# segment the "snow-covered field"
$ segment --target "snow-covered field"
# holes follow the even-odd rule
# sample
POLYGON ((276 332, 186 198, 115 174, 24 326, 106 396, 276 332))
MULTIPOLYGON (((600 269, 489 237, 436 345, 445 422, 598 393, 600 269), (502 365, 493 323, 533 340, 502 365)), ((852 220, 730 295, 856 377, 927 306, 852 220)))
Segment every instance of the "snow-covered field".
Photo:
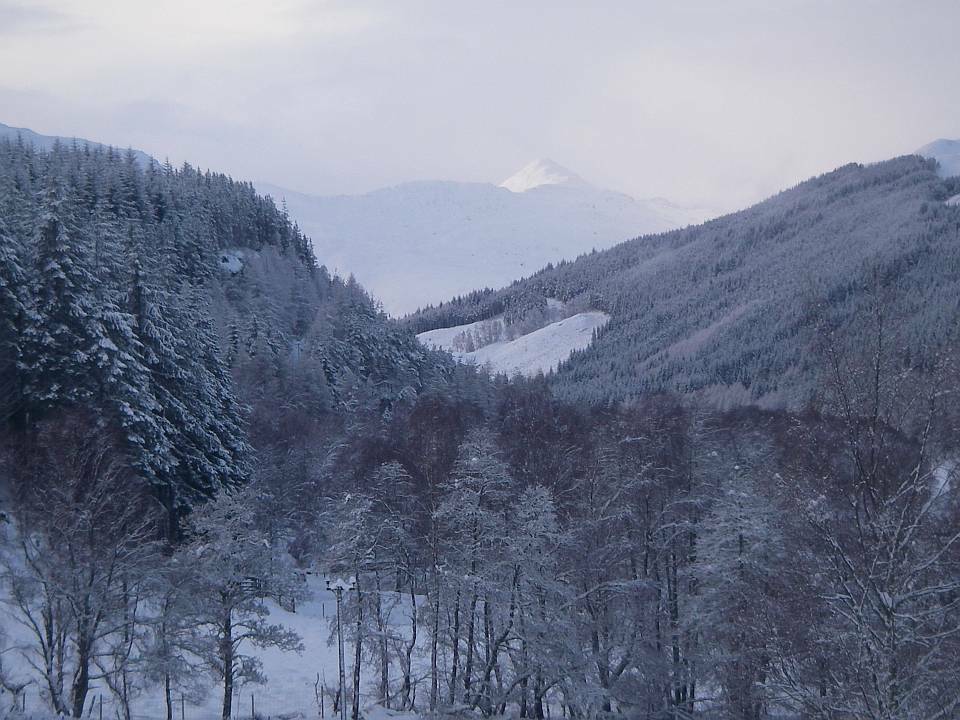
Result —
POLYGON ((426 346, 450 351, 459 361, 485 366, 497 373, 504 373, 510 376, 518 374, 530 377, 553 370, 576 350, 582 350, 590 345, 594 332, 608 322, 609 316, 604 312, 594 311, 576 314, 514 339, 489 344, 471 352, 458 351, 454 346, 455 339, 466 331, 477 329, 487 321, 433 330, 417 335, 418 340, 426 346))
MULTIPOLYGON (((299 604, 294 612, 287 611, 272 601, 266 600, 270 610, 269 622, 281 624, 301 636, 304 648, 302 654, 281 651, 275 648, 261 649, 243 646, 240 652, 259 656, 267 679, 265 684, 240 687, 234 698, 234 717, 250 718, 252 695, 256 716, 266 718, 319 718, 319 712, 315 696, 315 686, 318 676, 328 689, 336 689, 338 681, 337 644, 327 644, 331 634, 330 621, 337 611, 334 594, 326 590, 324 578, 308 574, 307 581, 312 598, 299 604)), ((35 678, 18 647, 29 644, 29 633, 15 618, 9 605, 0 596, 0 628, 4 630, 3 668, 9 679, 19 683, 35 678)), ((161 688, 155 687, 147 690, 132 702, 134 720, 165 720, 165 705, 161 688)), ((184 720, 213 720, 221 715, 222 690, 211 681, 209 692, 200 704, 184 703, 184 720)), ((365 666, 363 684, 368 692, 362 699, 367 720, 415 717, 370 707, 373 700, 372 689, 376 681, 370 668, 365 666)), ((87 699, 92 717, 99 718, 99 696, 103 695, 103 716, 105 720, 116 717, 108 691, 95 683, 87 699)), ((49 714, 40 701, 38 686, 34 684, 27 689, 27 715, 40 719, 49 714)), ((402 628, 409 622, 408 603, 400 600, 393 611, 390 622, 402 628)), ((349 627, 344 628, 347 682, 351 682, 353 644, 349 627)), ((336 720, 330 693, 325 691, 325 716, 336 720)), ((175 718, 180 718, 180 702, 177 698, 175 718)))

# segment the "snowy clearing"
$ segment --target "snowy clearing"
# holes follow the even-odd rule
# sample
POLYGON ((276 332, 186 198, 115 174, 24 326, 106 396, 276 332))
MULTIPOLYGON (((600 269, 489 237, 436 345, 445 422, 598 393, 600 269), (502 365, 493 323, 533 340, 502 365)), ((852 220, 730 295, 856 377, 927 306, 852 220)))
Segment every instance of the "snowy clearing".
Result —
POLYGON ((429 331, 418 335, 418 340, 426 346, 450 351, 459 361, 488 367, 491 371, 512 376, 518 374, 530 377, 553 370, 576 350, 583 350, 591 344, 594 331, 604 326, 611 319, 606 313, 595 311, 580 313, 556 322, 513 340, 493 343, 471 352, 459 352, 453 349, 453 341, 457 336, 481 326, 487 321, 429 331))
MULTIPOLYGON (((256 716, 293 719, 319 717, 316 699, 317 679, 325 686, 324 697, 327 715, 334 718, 331 695, 338 683, 337 645, 327 643, 331 636, 331 620, 336 614, 336 601, 332 592, 326 590, 324 577, 308 574, 307 581, 310 597, 291 612, 270 599, 265 600, 270 610, 268 622, 281 624, 301 636, 304 649, 302 654, 271 648, 244 647, 244 651, 260 657, 267 680, 265 684, 250 684, 239 687, 234 697, 234 713, 237 718, 250 718, 252 694, 256 716)), ((5 592, 0 595, 0 627, 4 632, 2 652, 8 679, 16 684, 30 683, 26 691, 27 714, 44 712, 44 704, 38 694, 42 686, 39 675, 30 669, 21 652, 32 646, 33 640, 28 630, 18 621, 5 592)), ((198 704, 185 699, 183 710, 185 720, 209 720, 220 717, 223 689, 211 678, 207 694, 198 704)), ((133 720, 164 720, 165 708, 162 688, 157 685, 136 696, 132 702, 133 720)), ((374 671, 365 665, 363 683, 367 697, 362 695, 366 718, 411 717, 416 715, 396 713, 371 706, 375 695, 374 671)), ((95 682, 88 697, 89 716, 98 714, 101 695, 104 718, 115 718, 116 706, 108 690, 95 682)), ((409 601, 392 593, 384 593, 392 599, 387 603, 392 609, 388 624, 403 627, 409 623, 409 601)), ((348 680, 352 667, 352 642, 351 627, 345 629, 345 644, 348 680)), ((180 715, 180 694, 176 698, 176 717, 180 715)))
POLYGON ((233 275, 237 274, 243 269, 245 262, 245 258, 247 251, 241 248, 231 248, 221 251, 220 256, 220 261, 221 269, 233 275))

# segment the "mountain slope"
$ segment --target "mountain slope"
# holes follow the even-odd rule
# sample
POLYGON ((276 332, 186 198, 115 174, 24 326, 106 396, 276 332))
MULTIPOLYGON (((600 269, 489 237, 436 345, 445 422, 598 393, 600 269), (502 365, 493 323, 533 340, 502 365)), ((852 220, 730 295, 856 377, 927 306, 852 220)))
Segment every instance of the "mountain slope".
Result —
POLYGON ((945 202, 960 191, 957 180, 940 180, 931 162, 910 155, 871 166, 850 165, 808 181, 751 208, 695 227, 641 238, 542 271, 497 292, 479 292, 414 315, 408 321, 418 333, 512 313, 516 318, 541 308, 553 298, 606 312, 612 317, 593 345, 572 357, 553 379, 557 389, 567 397, 591 400, 630 399, 654 390, 702 394, 719 403, 796 404, 807 398, 820 371, 810 353, 814 337, 815 308, 855 343, 859 332, 852 322, 874 284, 885 285, 890 296, 887 310, 894 325, 914 342, 932 341, 928 328, 960 311, 960 206, 945 202))
POLYGON ((262 183, 257 188, 285 201, 291 216, 312 239, 316 254, 340 274, 352 274, 378 297, 390 314, 402 314, 479 287, 497 287, 531 273, 550 262, 573 258, 595 248, 604 248, 637 234, 667 230, 698 220, 703 216, 660 200, 640 201, 620 193, 594 188, 558 166, 539 164, 506 181, 522 192, 483 183, 411 182, 357 196, 309 196, 262 183))
POLYGON ((960 140, 939 139, 924 146, 917 151, 917 155, 938 160, 939 166, 939 172, 944 177, 950 177, 960 175, 960 140))
MULTIPOLYGON (((586 312, 567 316, 516 337, 489 338, 491 342, 480 341, 478 346, 474 339, 487 333, 488 321, 428 331, 416 337, 425 346, 451 352, 457 360, 487 368, 494 373, 501 373, 511 377, 518 374, 530 377, 553 371, 575 351, 587 348, 596 332, 610 319, 603 312, 586 312)), ((497 335, 503 335, 503 321, 495 321, 497 335)))

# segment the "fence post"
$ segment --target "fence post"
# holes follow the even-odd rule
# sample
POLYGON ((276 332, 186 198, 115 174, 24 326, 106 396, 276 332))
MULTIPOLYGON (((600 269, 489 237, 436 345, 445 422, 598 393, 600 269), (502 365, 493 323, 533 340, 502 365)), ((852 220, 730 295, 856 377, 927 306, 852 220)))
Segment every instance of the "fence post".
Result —
POLYGON ((251 693, 251 720, 255 720, 256 717, 255 712, 255 697, 253 693, 251 693))
POLYGON ((181 720, 185 720, 185 704, 184 695, 185 694, 181 693, 181 720))
POLYGON ((103 697, 101 693, 99 696, 99 720, 103 720, 103 697))

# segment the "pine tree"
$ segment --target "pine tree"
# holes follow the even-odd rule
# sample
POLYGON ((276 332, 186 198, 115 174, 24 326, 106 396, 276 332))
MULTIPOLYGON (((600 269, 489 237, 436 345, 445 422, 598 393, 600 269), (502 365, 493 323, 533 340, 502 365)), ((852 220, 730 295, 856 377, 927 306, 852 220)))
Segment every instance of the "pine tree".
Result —
POLYGON ((21 359, 22 329, 26 311, 23 300, 25 277, 19 258, 21 247, 0 217, 0 423, 7 421, 17 412, 20 406, 21 385, 20 364, 21 359))
POLYGON ((91 397, 90 372, 93 362, 89 352, 103 339, 91 319, 96 314, 89 295, 95 284, 86 264, 78 226, 66 201, 58 179, 53 178, 41 208, 34 260, 34 276, 30 290, 31 303, 25 329, 24 355, 28 401, 38 408, 50 407, 59 402, 81 402, 91 397))
POLYGON ((176 468, 163 478, 161 496, 172 520, 198 499, 210 497, 223 488, 235 487, 246 475, 246 456, 249 451, 243 438, 242 423, 229 381, 210 336, 209 322, 198 309, 184 310, 167 294, 150 284, 138 262, 136 262, 128 302, 148 373, 146 385, 157 400, 171 439, 172 452, 176 460, 176 468))

